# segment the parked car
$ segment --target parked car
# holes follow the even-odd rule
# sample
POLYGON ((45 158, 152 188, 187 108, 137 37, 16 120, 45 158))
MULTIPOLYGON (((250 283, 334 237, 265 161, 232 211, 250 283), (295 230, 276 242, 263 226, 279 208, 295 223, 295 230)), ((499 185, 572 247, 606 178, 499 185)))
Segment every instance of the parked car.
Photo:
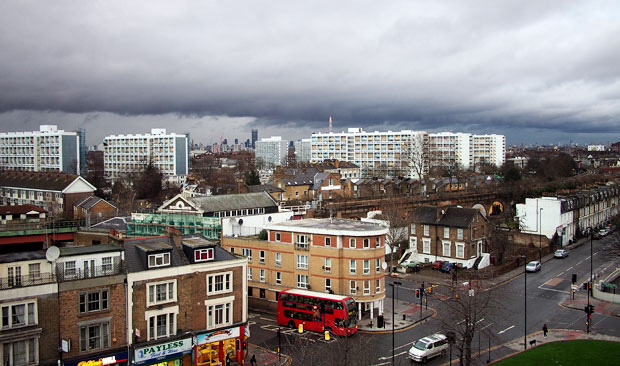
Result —
POLYGON ((602 236, 599 231, 598 231, 593 234, 592 235, 592 239, 597 240, 601 239, 602 237, 602 236))
POLYGON ((431 265, 431 269, 435 269, 439 270, 441 269, 444 262, 445 261, 435 260, 437 261, 433 261, 431 265))
POLYGON ((440 271, 446 273, 450 273, 451 271, 452 270, 456 268, 456 264, 445 261, 442 265, 440 269, 440 271))
POLYGON ((526 271, 529 272, 536 272, 540 270, 541 268, 541 263, 538 261, 530 261, 526 266, 526 271))
POLYGON ((568 250, 564 249, 559 249, 555 251, 554 256, 556 258, 563 258, 567 257, 569 253, 568 250))
POLYGON ((414 361, 421 362, 425 362, 429 359, 444 354, 448 347, 448 341, 446 336, 437 332, 436 334, 424 337, 415 342, 409 350, 408 353, 408 358, 414 361))

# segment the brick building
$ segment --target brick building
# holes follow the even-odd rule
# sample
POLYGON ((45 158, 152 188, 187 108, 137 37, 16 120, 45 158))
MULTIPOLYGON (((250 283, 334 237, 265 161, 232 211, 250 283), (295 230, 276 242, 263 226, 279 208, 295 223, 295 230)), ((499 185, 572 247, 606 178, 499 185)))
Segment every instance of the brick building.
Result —
POLYGON ((254 307, 275 310, 277 298, 280 291, 290 288, 310 289, 316 291, 332 292, 341 295, 351 295, 358 304, 358 313, 361 320, 362 311, 369 312, 372 319, 375 310, 382 314, 385 295, 385 275, 383 267, 385 255, 385 236, 389 230, 384 226, 352 220, 336 219, 306 219, 277 223, 268 225, 268 240, 260 240, 254 237, 223 237, 222 246, 231 252, 242 254, 248 258, 249 302, 254 307))
POLYGON ((127 267, 127 297, 129 313, 127 317, 131 356, 136 364, 151 364, 156 361, 172 361, 187 366, 193 358, 196 366, 217 365, 229 355, 239 363, 245 357, 240 346, 245 339, 247 322, 247 259, 227 252, 215 243, 200 235, 194 234, 181 236, 175 229, 168 236, 136 239, 127 239, 124 244, 127 267))
POLYGON ((113 204, 97 196, 87 196, 74 203, 74 219, 86 220, 87 225, 98 223, 115 216, 118 208, 113 204))

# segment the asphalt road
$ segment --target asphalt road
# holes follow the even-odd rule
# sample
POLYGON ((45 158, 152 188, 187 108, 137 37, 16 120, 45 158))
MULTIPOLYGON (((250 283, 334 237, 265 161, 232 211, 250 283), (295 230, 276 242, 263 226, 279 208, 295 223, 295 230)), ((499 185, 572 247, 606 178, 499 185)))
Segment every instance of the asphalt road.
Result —
MULTIPOLYGON (((576 273, 579 286, 588 279, 590 272, 590 245, 588 243, 570 251, 569 257, 562 259, 551 259, 543 263, 541 271, 527 274, 525 283, 523 272, 516 273, 515 278, 493 290, 495 299, 501 304, 498 310, 478 320, 477 328, 481 330, 474 340, 472 347, 477 364, 485 364, 487 359, 495 360, 514 351, 500 345, 539 331, 545 322, 550 329, 586 330, 586 313, 582 311, 561 307, 561 302, 571 297, 571 276, 576 273), (527 324, 524 314, 525 303, 524 294, 527 300, 527 324)), ((293 356, 295 365, 320 365, 334 364, 334 360, 349 359, 349 364, 390 365, 392 360, 392 334, 388 331, 384 333, 360 333, 348 339, 334 337, 326 342, 319 333, 306 332, 301 335, 294 330, 282 328, 282 351, 293 356)), ((440 317, 447 312, 442 296, 430 296, 427 305, 437 311, 437 316, 394 334, 394 346, 395 365, 410 365, 406 354, 412 343, 422 337, 442 330, 440 317)), ((253 313, 250 318, 251 342, 276 351, 278 346, 276 316, 253 313)), ((620 337, 620 318, 594 313, 590 331, 620 337)), ((613 239, 609 237, 593 241, 592 250, 594 254, 592 265, 594 274, 612 264, 610 257, 605 254, 603 247, 613 239)), ((419 281, 415 282, 399 279, 403 284, 395 295, 399 301, 416 302, 414 289, 419 286, 419 281)), ((447 363, 450 359, 447 355, 430 360, 427 364, 432 365, 447 363)), ((386 296, 391 297, 390 286, 386 286, 388 292, 386 296)), ((451 357, 457 358, 454 349, 451 357)))

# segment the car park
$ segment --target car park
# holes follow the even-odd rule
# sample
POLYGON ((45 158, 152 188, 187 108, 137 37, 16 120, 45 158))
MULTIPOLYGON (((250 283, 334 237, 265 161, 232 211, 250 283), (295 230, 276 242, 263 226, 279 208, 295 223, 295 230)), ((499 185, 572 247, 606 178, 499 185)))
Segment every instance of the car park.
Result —
POLYGON ((437 261, 433 261, 431 265, 431 269, 435 269, 439 270, 441 269, 444 262, 445 261, 435 260, 437 261))
POLYGON ((540 270, 541 268, 541 263, 538 261, 530 261, 526 266, 526 271, 529 272, 536 272, 540 270))
POLYGON ((554 253, 554 257, 557 258, 564 258, 568 256, 568 250, 564 249, 557 249, 554 253))
POLYGON ((424 337, 416 341, 408 351, 408 358, 417 362, 425 362, 429 359, 444 354, 448 347, 448 341, 446 336, 442 334, 437 333, 432 335, 424 337))

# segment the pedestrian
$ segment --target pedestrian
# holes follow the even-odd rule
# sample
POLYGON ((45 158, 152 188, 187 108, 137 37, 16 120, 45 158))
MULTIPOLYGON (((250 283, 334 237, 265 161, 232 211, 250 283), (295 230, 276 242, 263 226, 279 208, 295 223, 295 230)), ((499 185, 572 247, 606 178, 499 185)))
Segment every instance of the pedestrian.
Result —
POLYGON ((542 330, 543 330, 544 337, 547 337, 548 329, 546 323, 543 326, 542 330))
POLYGON ((250 361, 252 366, 255 366, 257 363, 255 355, 253 354, 250 361))

